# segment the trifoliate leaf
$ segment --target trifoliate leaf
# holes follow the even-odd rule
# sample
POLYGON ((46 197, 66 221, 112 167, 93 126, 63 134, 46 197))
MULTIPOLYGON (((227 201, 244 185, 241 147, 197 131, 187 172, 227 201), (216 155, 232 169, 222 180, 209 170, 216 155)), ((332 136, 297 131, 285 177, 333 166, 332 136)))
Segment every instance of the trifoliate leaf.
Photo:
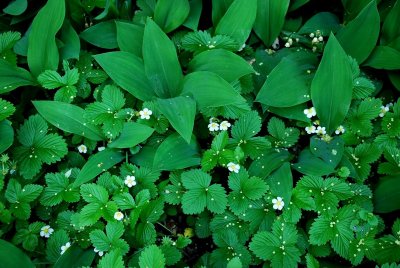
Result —
POLYGON ((296 143, 299 138, 299 134, 300 134, 299 130, 295 128, 286 128, 284 122, 279 119, 275 117, 272 117, 268 123, 268 132, 272 135, 268 137, 268 138, 272 144, 273 147, 280 147, 287 148, 292 146, 296 143))
POLYGON ((15 159, 19 162, 21 175, 28 179, 36 175, 40 170, 43 163, 51 164, 61 160, 61 158, 67 154, 67 146, 64 140, 59 136, 55 134, 47 134, 47 124, 40 115, 36 115, 29 117, 18 131, 17 137, 22 146, 15 148, 14 153, 15 159))
POLYGON ((80 200, 79 189, 72 186, 72 183, 70 183, 70 179, 63 173, 48 173, 45 177, 47 186, 44 190, 43 194, 40 199, 41 204, 48 206, 53 206, 58 204, 63 201, 70 202, 76 202, 80 200))
POLYGON ((144 249, 141 253, 139 259, 139 268, 155 267, 164 268, 165 266, 165 258, 163 253, 161 249, 155 245, 151 245, 144 249))
POLYGON ((38 81, 42 86, 43 87, 47 89, 55 89, 66 85, 66 81, 61 76, 58 72, 51 70, 46 70, 38 76, 38 81))
POLYGON ((290 224, 284 223, 278 220, 274 224, 271 232, 263 231, 256 234, 253 238, 249 246, 251 251, 258 257, 264 260, 270 260, 273 268, 282 267, 295 267, 300 260, 300 252, 296 245, 298 236, 297 231, 295 226, 290 224))
POLYGON ((360 144, 355 148, 347 147, 345 152, 348 161, 343 163, 350 169, 351 173, 350 176, 360 181, 364 181, 368 177, 371 168, 370 164, 378 160, 382 153, 381 149, 374 144, 366 143, 362 143, 364 144, 360 144))
POLYGON ((400 150, 394 147, 386 147, 384 151, 384 153, 385 159, 389 162, 380 163, 378 168, 378 172, 379 174, 392 175, 399 174, 400 172, 400 150))
POLYGON ((22 188, 21 184, 17 181, 13 179, 11 179, 8 184, 5 196, 10 203, 29 203, 36 199, 39 196, 43 189, 43 187, 39 185, 31 184, 26 185, 22 188))
POLYGON ((211 176, 208 174, 200 170, 189 170, 191 171, 184 172, 181 177, 183 186, 189 191, 185 192, 182 198, 182 208, 185 214, 198 214, 202 212, 206 207, 211 211, 215 213, 222 213, 226 207, 227 201, 225 190, 222 186, 218 184, 214 184, 210 185, 211 181, 211 176))
POLYGON ((94 247, 100 251, 104 251, 106 252, 111 250, 118 250, 123 255, 127 253, 129 249, 129 245, 122 239, 120 239, 124 232, 124 226, 122 222, 109 222, 106 227, 106 234, 102 231, 97 229, 90 233, 90 238, 92 243, 94 247))

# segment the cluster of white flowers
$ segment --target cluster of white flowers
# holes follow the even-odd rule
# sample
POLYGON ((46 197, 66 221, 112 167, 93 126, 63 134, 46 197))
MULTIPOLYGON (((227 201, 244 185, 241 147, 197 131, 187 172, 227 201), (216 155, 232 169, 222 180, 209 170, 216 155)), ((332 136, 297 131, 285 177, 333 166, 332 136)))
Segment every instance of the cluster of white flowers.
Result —
POLYGON ((220 130, 220 131, 224 131, 229 130, 227 129, 232 126, 231 125, 228 121, 223 121, 219 124, 213 120, 215 120, 215 118, 213 117, 211 118, 210 118, 208 126, 209 130, 212 132, 220 130))
POLYGON ((232 162, 229 162, 227 165, 228 170, 232 172, 238 173, 240 169, 240 165, 232 162))
POLYGON ((53 230, 49 225, 45 225, 47 226, 42 227, 40 231, 40 236, 42 237, 49 238, 52 233, 54 232, 54 228, 53 230))
POLYGON ((68 250, 70 248, 71 244, 70 242, 67 242, 65 245, 61 246, 61 255, 65 253, 67 249, 68 250))
POLYGON ((313 44, 312 50, 314 53, 317 49, 317 47, 316 45, 320 44, 319 43, 324 41, 324 39, 320 30, 316 30, 316 32, 314 33, 310 33, 309 37, 312 39, 311 42, 312 46, 313 44))
MULTIPOLYGON (((306 130, 307 134, 317 134, 321 136, 325 140, 330 140, 331 138, 330 136, 326 134, 326 128, 321 126, 320 125, 319 120, 317 120, 312 123, 314 124, 306 127, 305 128, 305 132, 306 130)), ((316 116, 316 111, 314 107, 310 107, 312 108, 306 109, 304 110, 304 114, 309 118, 316 116)), ((335 130, 335 132, 337 135, 342 134, 345 132, 345 128, 341 125, 335 130)))
POLYGON ((129 176, 126 176, 126 178, 124 182, 126 186, 127 185, 130 188, 136 185, 137 184, 135 178, 136 180, 135 176, 131 175, 127 175, 129 176))
POLYGON ((151 115, 152 115, 153 112, 147 108, 142 109, 144 110, 139 111, 140 118, 143 119, 149 120, 151 115))
POLYGON ((122 212, 118 211, 116 213, 115 211, 114 218, 115 219, 117 220, 120 221, 124 218, 124 214, 122 212))
POLYGON ((284 202, 282 197, 277 197, 276 199, 272 199, 273 207, 273 209, 278 210, 282 210, 284 206, 284 202))
POLYGON ((335 134, 340 135, 338 134, 343 134, 345 132, 345 128, 341 125, 335 130, 335 134))

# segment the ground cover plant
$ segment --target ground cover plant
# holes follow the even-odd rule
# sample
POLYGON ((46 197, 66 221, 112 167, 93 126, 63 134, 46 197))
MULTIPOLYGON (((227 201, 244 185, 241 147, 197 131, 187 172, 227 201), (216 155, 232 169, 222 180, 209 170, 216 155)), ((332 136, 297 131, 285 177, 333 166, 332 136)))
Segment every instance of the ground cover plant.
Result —
POLYGON ((399 147, 400 127, 400 0, 321 1, 299 0, 48 0, 39 1, 15 0, 1 2, 0 33, 0 252, 1 267, 230 267, 396 267, 400 259, 400 151, 399 147))

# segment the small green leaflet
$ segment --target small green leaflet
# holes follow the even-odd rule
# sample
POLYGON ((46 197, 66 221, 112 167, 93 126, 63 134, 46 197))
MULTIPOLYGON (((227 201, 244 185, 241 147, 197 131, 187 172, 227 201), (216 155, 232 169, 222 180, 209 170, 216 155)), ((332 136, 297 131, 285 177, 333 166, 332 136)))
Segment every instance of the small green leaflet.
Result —
POLYGON ((161 249, 155 245, 153 245, 146 247, 141 253, 139 259, 139 267, 142 268, 155 267, 160 268, 164 268, 165 266, 165 258, 161 249))
POLYGON ((17 64, 17 59, 16 55, 12 50, 17 41, 21 39, 21 33, 17 32, 8 31, 1 34, 0 35, 0 58, 10 63, 14 66, 18 65, 17 64))
POLYGON ((372 134, 373 126, 371 121, 377 117, 381 111, 382 101, 379 99, 372 98, 368 98, 361 101, 358 106, 352 107, 349 112, 348 117, 348 125, 351 132, 362 137, 367 137, 372 134))
POLYGON ((14 106, 9 102, 0 98, 0 121, 2 121, 4 120, 13 114, 15 111, 16 110, 14 106))
POLYGON ((21 145, 14 149, 14 155, 20 166, 20 173, 24 178, 29 179, 35 176, 40 170, 44 162, 45 164, 51 164, 61 160, 68 152, 67 145, 62 137, 56 134, 47 134, 48 128, 47 124, 40 115, 33 115, 26 120, 17 133, 17 137, 21 145))
POLYGON ((182 198, 182 208, 185 214, 199 214, 207 207, 211 212, 219 214, 225 210, 227 204, 227 200, 225 191, 223 187, 219 184, 211 184, 211 176, 208 174, 200 170, 189 170, 191 171, 184 172, 181 177, 183 186, 187 189, 182 198))
POLYGON ((7 120, 2 120, 4 121, 0 121, 0 136, 2 139, 0 145, 0 153, 2 153, 5 151, 13 144, 14 140, 14 130, 12 126, 11 127, 11 122, 7 120))
POLYGON ((203 157, 201 163, 203 171, 208 171, 212 169, 217 165, 225 165, 235 160, 234 151, 229 149, 225 149, 228 143, 229 136, 227 131, 223 131, 216 136, 215 136, 211 145, 211 149, 204 152, 203 157))

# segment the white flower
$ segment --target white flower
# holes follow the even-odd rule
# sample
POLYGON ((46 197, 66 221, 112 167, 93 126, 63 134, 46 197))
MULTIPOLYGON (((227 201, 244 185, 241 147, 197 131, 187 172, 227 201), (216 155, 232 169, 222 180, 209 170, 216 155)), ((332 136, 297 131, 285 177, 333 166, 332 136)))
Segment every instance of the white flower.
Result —
POLYGON ((132 176, 128 175, 125 180, 124 183, 130 188, 136 185, 137 184, 135 178, 135 176, 132 176))
POLYGON ((144 108, 144 109, 139 112, 139 113, 141 117, 141 119, 144 119, 149 120, 151 115, 152 115, 152 111, 147 108, 144 108))
POLYGON ((65 172, 65 177, 68 178, 71 176, 72 170, 72 169, 69 170, 65 172))
POLYGON ((116 220, 121 221, 124 217, 123 213, 119 211, 117 211, 116 213, 115 211, 114 217, 116 220))
POLYGON ((222 130, 228 130, 229 127, 231 127, 231 124, 227 121, 222 121, 220 124, 219 129, 222 130))
POLYGON ((246 46, 245 42, 238 50, 238 52, 242 51, 246 46))
POLYGON ((40 236, 42 237, 49 238, 50 236, 54 231, 54 229, 52 229, 49 225, 45 225, 47 226, 42 227, 40 232, 40 236))
POLYGON ((233 172, 238 173, 240 169, 240 165, 236 164, 232 162, 229 162, 227 165, 229 171, 233 172))
POLYGON ((335 130, 335 132, 338 136, 340 133, 344 133, 345 132, 345 128, 341 125, 335 130))
POLYGON ((279 38, 276 38, 272 45, 272 48, 276 50, 277 49, 279 48, 279 38))
POLYGON ((318 41, 322 42, 323 40, 323 36, 319 36, 318 39, 318 41))
POLYGON ((314 37, 312 40, 312 44, 319 43, 319 41, 317 37, 314 37))
POLYGON ((61 246, 61 255, 65 253, 66 249, 67 251, 69 247, 70 249, 71 244, 72 243, 68 242, 63 246, 61 246))
POLYGON ((94 248, 94 251, 96 254, 97 252, 100 257, 103 256, 104 252, 102 251, 97 250, 99 249, 94 248))
POLYGON ((307 133, 307 134, 311 134, 316 133, 316 127, 312 125, 313 126, 309 126, 305 128, 305 129, 307 133))
POLYGON ((285 47, 289 48, 291 46, 290 43, 286 42, 285 45, 285 47))
POLYGON ((310 35, 310 38, 314 38, 315 34, 314 33, 310 33, 309 37, 310 35))
POLYGON ((288 40, 289 45, 292 45, 293 44, 293 40, 294 39, 290 38, 288 40))
POLYGON ((213 132, 214 131, 218 131, 219 129, 219 124, 218 124, 214 122, 212 124, 211 122, 208 126, 209 130, 213 132))
POLYGON ((326 128, 324 127, 318 126, 316 132, 318 135, 325 135, 326 133, 326 128))
POLYGON ((79 153, 85 153, 83 154, 87 153, 87 147, 86 146, 82 144, 83 145, 78 146, 78 149, 79 153))
POLYGON ((389 110, 389 106, 381 106, 381 110, 379 116, 382 117, 386 114, 386 112, 390 111, 389 110))
POLYGON ((100 152, 106 149, 105 148, 103 145, 102 147, 98 147, 98 151, 100 152))
POLYGON ((316 116, 316 111, 314 107, 310 107, 312 108, 306 109, 304 110, 304 114, 309 118, 313 118, 311 117, 316 116))
POLYGON ((317 51, 317 47, 313 46, 312 49, 313 52, 316 52, 317 51))
POLYGON ((284 206, 284 202, 282 198, 280 197, 275 198, 277 199, 272 199, 273 207, 273 209, 278 210, 282 210, 284 206))

